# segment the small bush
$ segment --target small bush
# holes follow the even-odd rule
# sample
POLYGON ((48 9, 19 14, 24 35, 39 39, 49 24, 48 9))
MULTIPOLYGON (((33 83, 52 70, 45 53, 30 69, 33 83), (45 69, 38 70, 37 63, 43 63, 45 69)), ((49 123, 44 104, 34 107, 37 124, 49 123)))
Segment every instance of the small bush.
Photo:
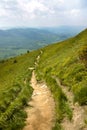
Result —
POLYGON ((28 53, 31 51, 27 50, 27 54, 28 53))
POLYGON ((13 62, 13 63, 17 63, 17 62, 16 58, 13 62))

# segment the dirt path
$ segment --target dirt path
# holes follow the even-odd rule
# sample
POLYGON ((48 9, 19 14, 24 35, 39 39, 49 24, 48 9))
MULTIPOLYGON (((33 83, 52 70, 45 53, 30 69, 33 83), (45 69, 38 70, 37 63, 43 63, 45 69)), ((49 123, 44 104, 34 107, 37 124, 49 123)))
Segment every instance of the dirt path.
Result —
POLYGON ((45 83, 37 83, 34 71, 33 71, 31 80, 31 84, 34 90, 33 92, 32 99, 29 103, 29 105, 33 106, 31 108, 27 108, 26 111, 28 115, 28 117, 26 121, 26 125, 23 130, 51 130, 54 125, 55 117, 54 119, 55 115, 55 104, 52 96, 51 93, 47 87, 45 83))
POLYGON ((69 91, 67 87, 62 85, 61 84, 60 80, 56 77, 55 78, 58 84, 62 89, 62 90, 65 94, 67 96, 68 102, 73 112, 73 117, 71 122, 66 118, 64 118, 63 122, 61 123, 63 124, 61 124, 64 129, 65 130, 87 130, 87 126, 86 128, 84 121, 86 117, 87 118, 84 108, 84 107, 79 106, 79 104, 78 103, 74 104, 73 103, 73 93, 70 91, 69 91))

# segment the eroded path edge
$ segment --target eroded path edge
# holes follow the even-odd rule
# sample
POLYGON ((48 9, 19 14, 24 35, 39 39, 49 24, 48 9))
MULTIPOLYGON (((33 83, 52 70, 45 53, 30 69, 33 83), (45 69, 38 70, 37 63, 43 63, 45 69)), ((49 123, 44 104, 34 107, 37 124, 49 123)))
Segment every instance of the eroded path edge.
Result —
POLYGON ((31 82, 31 86, 32 86, 34 90, 33 92, 32 99, 29 103, 29 105, 33 106, 30 108, 28 108, 26 109, 27 115, 28 116, 26 120, 26 125, 23 130, 52 130, 52 128, 55 124, 55 105, 53 97, 50 91, 45 83, 39 83, 37 82, 35 73, 33 70, 32 75, 31 82))

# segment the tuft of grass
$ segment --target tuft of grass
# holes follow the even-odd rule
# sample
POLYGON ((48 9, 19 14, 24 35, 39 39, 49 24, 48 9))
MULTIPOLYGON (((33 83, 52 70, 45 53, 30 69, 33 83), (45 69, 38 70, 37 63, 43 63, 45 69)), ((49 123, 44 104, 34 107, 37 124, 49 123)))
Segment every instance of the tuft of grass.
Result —
POLYGON ((45 78, 46 82, 52 93, 55 101, 55 105, 56 117, 56 123, 54 128, 52 129, 54 130, 58 129, 62 130, 60 123, 63 119, 65 115, 67 116, 70 121, 72 118, 72 111, 69 106, 67 102, 67 98, 65 94, 63 93, 61 87, 60 89, 60 85, 59 87, 58 85, 55 80, 56 79, 54 79, 51 77, 50 76, 48 73, 46 76, 45 74, 45 78))
POLYGON ((80 82, 81 83, 76 84, 75 88, 79 88, 78 89, 75 94, 74 101, 77 102, 78 101, 80 105, 87 105, 87 82, 85 80, 84 83, 80 82))

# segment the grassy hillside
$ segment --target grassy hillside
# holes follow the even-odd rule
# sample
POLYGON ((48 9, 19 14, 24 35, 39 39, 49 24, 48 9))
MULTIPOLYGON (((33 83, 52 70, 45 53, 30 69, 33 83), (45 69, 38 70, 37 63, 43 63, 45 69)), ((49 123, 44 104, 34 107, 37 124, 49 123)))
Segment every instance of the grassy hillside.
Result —
POLYGON ((72 111, 67 103, 67 99, 66 95, 62 92, 61 88, 58 85, 53 77, 57 77, 63 85, 68 87, 68 90, 73 92, 74 96, 73 103, 77 102, 81 105, 87 105, 87 29, 86 29, 75 37, 69 39, 63 42, 60 42, 60 43, 48 46, 42 49, 43 53, 40 59, 40 61, 36 73, 37 71, 37 76, 38 80, 43 80, 44 78, 50 88, 54 96, 54 98, 56 102, 56 107, 57 123, 54 129, 55 130, 60 130, 60 126, 59 124, 66 114, 71 121, 72 115, 72 111))
POLYGON ((51 75, 55 75, 59 77, 61 80, 63 84, 65 84, 76 93, 79 87, 80 90, 82 85, 82 81, 84 86, 85 82, 86 84, 87 72, 86 74, 87 62, 87 30, 84 31, 75 37, 67 40, 61 43, 48 46, 43 49, 43 53, 41 58, 40 60, 38 72, 43 78, 49 71, 51 75))
POLYGON ((28 53, 24 55, 9 59, 5 61, 1 61, 0 66, 1 70, 0 68, 0 130, 15 130, 20 129, 24 126, 24 122, 27 115, 26 114, 24 111, 25 106, 26 106, 28 101, 30 100, 32 92, 33 91, 30 85, 31 74, 31 70, 28 69, 29 67, 34 66, 34 63, 36 59, 36 56, 40 53, 37 51, 33 51, 35 52, 28 53))
POLYGON ((40 50, 42 50, 42 54, 41 55, 40 60, 36 69, 37 77, 38 80, 45 80, 53 95, 54 99, 56 103, 56 122, 55 126, 52 130, 61 130, 61 128, 60 124, 64 117, 67 116, 70 121, 72 118, 72 111, 68 103, 67 102, 67 97, 64 93, 61 88, 57 83, 55 79, 55 77, 57 77, 63 85, 67 87, 69 91, 73 91, 74 97, 73 103, 77 102, 81 105, 87 105, 87 29, 86 29, 78 35, 65 41, 51 45, 48 46, 39 50, 28 53, 25 54, 17 57, 11 58, 5 61, 1 61, 0 64, 0 116, 0 130, 18 130, 22 129, 25 124, 24 122, 27 115, 24 111, 24 109, 27 104, 28 100, 30 100, 33 91, 30 85, 31 73, 33 72, 28 68, 34 66, 35 61, 37 56, 40 54, 40 50))

